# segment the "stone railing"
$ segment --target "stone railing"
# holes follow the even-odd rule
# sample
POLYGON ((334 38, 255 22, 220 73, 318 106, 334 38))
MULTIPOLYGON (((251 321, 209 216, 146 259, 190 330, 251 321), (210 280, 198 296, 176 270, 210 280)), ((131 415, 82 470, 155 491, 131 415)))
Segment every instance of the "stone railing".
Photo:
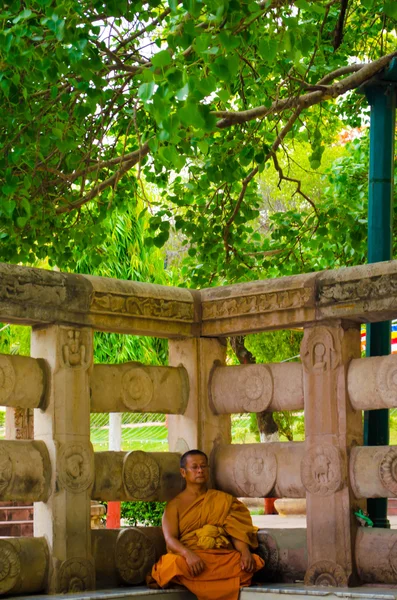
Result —
POLYGON ((194 292, 177 288, 0 265, 0 321, 33 325, 31 358, 0 355, 0 404, 35 410, 35 440, 0 442, 0 500, 34 501, 34 539, 0 539, 0 594, 82 591, 98 586, 140 583, 165 546, 159 529, 90 530, 90 500, 168 500, 182 488, 178 465, 180 453, 198 447, 210 454, 213 486, 238 496, 253 497, 275 495, 307 498, 307 534, 259 533, 261 553, 266 559, 265 576, 281 582, 304 577, 307 585, 330 584, 346 587, 359 581, 397 583, 397 532, 359 529, 352 510, 365 505, 365 498, 396 496, 397 490, 397 447, 362 447, 362 410, 397 406, 397 356, 360 359, 360 323, 397 317, 397 261, 194 292), (167 412, 170 452, 93 452, 89 437, 90 412, 167 412), (295 326, 304 327, 300 364, 225 366, 225 336, 295 326), (231 413, 291 410, 305 410, 306 442, 232 445, 230 434, 231 413), (119 365, 93 365, 93 330, 169 337, 169 367, 151 367, 134 363, 119 365))

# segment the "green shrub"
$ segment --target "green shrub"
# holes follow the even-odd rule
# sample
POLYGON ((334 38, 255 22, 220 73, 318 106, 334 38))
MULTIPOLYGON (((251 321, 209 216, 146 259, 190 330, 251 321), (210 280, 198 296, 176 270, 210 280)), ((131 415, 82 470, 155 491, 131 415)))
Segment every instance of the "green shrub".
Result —
POLYGON ((121 518, 125 520, 130 526, 135 526, 139 525, 144 526, 161 526, 161 522, 166 502, 149 502, 138 501, 134 502, 121 502, 121 518))

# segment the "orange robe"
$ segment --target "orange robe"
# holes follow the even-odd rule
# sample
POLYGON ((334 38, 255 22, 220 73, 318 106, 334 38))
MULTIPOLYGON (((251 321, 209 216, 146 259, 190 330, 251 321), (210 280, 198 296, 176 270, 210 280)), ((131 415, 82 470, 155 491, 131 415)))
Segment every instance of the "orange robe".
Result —
MULTIPOLYGON (((191 575, 184 557, 168 552, 153 567, 152 576, 162 588, 171 581, 183 585, 196 595, 199 600, 238 600, 240 587, 249 586, 253 575, 241 569, 241 555, 231 545, 230 537, 247 543, 252 548, 258 547, 257 528, 253 526, 249 511, 240 501, 223 492, 209 489, 205 494, 196 500, 180 517, 179 527, 180 535, 179 539, 182 544, 196 553, 202 559, 206 566, 205 570, 198 576, 191 575)), ((253 554, 256 566, 255 571, 261 569, 265 562, 257 555, 253 554)))

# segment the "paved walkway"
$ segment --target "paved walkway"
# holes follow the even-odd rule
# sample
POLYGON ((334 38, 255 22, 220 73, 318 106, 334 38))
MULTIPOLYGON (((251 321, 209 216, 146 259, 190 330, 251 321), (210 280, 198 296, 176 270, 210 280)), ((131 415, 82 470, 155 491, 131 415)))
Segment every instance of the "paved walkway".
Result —
MULTIPOLYGON (((252 515, 252 519, 255 526, 263 529, 272 528, 306 528, 306 516, 294 516, 282 517, 278 515, 252 515)), ((389 516, 390 524, 392 529, 397 529, 397 515, 393 516, 389 516)))

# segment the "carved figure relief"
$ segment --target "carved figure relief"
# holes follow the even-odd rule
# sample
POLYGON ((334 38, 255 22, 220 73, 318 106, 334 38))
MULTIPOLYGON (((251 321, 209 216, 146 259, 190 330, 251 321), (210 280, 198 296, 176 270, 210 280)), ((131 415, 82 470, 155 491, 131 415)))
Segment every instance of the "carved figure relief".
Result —
POLYGON ((329 328, 323 326, 311 328, 306 330, 304 336, 301 346, 301 360, 306 370, 311 373, 318 374, 335 369, 338 365, 340 361, 340 347, 339 340, 336 340, 334 335, 329 328))
POLYGON ((134 296, 126 294, 116 294, 95 292, 92 299, 90 310, 97 313, 105 313, 109 312, 133 316, 145 316, 155 318, 169 318, 182 321, 193 322, 194 314, 194 308, 192 303, 175 300, 169 300, 161 298, 150 298, 142 296, 134 296))
POLYGON ((301 463, 301 476, 302 482, 307 491, 313 494, 321 496, 327 496, 332 494, 341 489, 344 483, 341 455, 339 449, 329 444, 324 444, 311 447, 307 452, 301 463))
POLYGON ((315 563, 310 566, 305 575, 304 582, 305 585, 329 586, 338 587, 348 587, 348 577, 343 567, 333 561, 323 560, 315 563))
POLYGON ((123 375, 122 382, 122 389, 123 401, 127 408, 132 411, 137 410, 141 410, 149 405, 153 397, 153 383, 150 377, 144 369, 137 367, 132 367, 123 375))
POLYGON ((121 531, 117 539, 115 551, 115 562, 117 570, 121 577, 124 583, 132 585, 142 583, 156 561, 156 555, 154 545, 146 535, 140 529, 130 528, 123 531, 121 531))
POLYGON ((129 496, 138 500, 144 500, 154 495, 158 490, 160 483, 160 470, 159 466, 153 457, 142 451, 134 451, 127 454, 124 459, 123 470, 123 482, 129 496))
POLYGON ((239 453, 234 466, 234 476, 236 484, 241 492, 241 495, 247 497, 264 497, 269 494, 275 485, 277 472, 277 462, 274 453, 263 445, 259 445, 259 447, 244 447, 239 453))
POLYGON ((10 455, 6 449, 0 445, 0 495, 5 491, 10 483, 13 473, 13 467, 10 455))
POLYGON ((15 586, 20 576, 21 572, 20 558, 16 549, 13 544, 10 543, 5 540, 0 540, 0 593, 3 594, 12 590, 15 586))
POLYGON ((84 332, 77 329, 62 328, 63 332, 62 361, 64 367, 75 368, 85 368, 89 366, 89 360, 87 344, 84 340, 84 332))
POLYGON ((0 355, 0 404, 5 404, 12 393, 14 389, 16 381, 14 368, 11 361, 9 357, 5 355, 0 355))
POLYGON ((306 305, 312 298, 313 293, 311 288, 301 288, 297 289, 287 290, 273 292, 251 296, 245 296, 221 300, 211 300, 203 302, 203 319, 207 320, 219 318, 225 318, 255 313, 256 314, 265 312, 285 310, 306 305))
POLYGON ((382 399, 386 406, 395 407, 397 403, 397 357, 393 355, 382 357, 381 365, 376 375, 376 384, 382 399))
POLYGON ((1 268, 0 287, 0 299, 5 301, 10 300, 14 302, 32 303, 43 305, 52 305, 59 306, 63 304, 66 299, 67 294, 65 282, 67 277, 61 273, 50 272, 40 269, 35 269, 10 265, 2 264, 1 268))
POLYGON ((77 593, 94 589, 95 579, 95 574, 93 566, 89 560, 82 558, 73 558, 62 562, 59 572, 59 581, 60 591, 63 593, 77 593))
POLYGON ((379 474, 382 484, 389 490, 395 494, 397 494, 397 450, 392 447, 387 453, 384 457, 379 466, 379 474))
POLYGON ((92 451, 82 444, 72 443, 63 444, 60 451, 58 461, 58 478, 62 487, 72 492, 78 493, 84 491, 92 485, 93 481, 93 455, 92 451))
POLYGON ((319 291, 319 304, 323 305, 346 301, 350 302, 355 302, 370 299, 379 299, 383 297, 389 298, 394 296, 397 290, 397 275, 393 273, 385 275, 377 276, 342 282, 341 281, 322 284, 319 291))
POLYGON ((250 368, 242 383, 241 390, 244 409, 248 412, 260 412, 266 410, 270 404, 273 396, 273 380, 271 372, 269 368, 263 365, 258 365, 250 368))

